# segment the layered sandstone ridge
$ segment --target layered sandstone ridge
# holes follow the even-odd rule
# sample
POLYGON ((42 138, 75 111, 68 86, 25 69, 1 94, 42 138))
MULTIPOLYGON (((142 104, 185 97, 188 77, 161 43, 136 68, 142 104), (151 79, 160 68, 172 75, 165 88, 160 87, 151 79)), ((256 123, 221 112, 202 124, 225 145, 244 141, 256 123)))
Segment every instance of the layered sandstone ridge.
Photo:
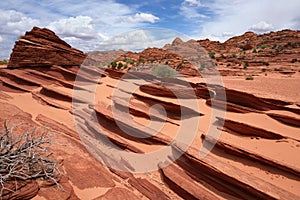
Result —
POLYGON ((59 38, 54 32, 46 28, 42 28, 34 27, 31 31, 27 32, 24 36, 20 37, 15 44, 12 54, 11 54, 8 66, 9 68, 28 67, 49 66, 53 65, 68 66, 77 65, 81 65, 86 56, 83 52, 73 48, 68 44, 64 41, 59 38))
MULTIPOLYGON (((266 68, 275 64, 285 64, 285 70, 290 70, 287 66, 299 66, 300 40, 300 31, 288 30, 282 30, 282 31, 266 33, 267 34, 256 34, 252 32, 247 32, 242 35, 233 37, 229 39, 223 43, 216 41, 210 41, 209 39, 201 40, 196 41, 208 51, 214 54, 213 57, 217 64, 223 65, 227 65, 233 67, 236 65, 240 65, 243 67, 246 63, 246 66, 262 66, 266 68)), ((283 71, 284 69, 280 70, 283 71)))

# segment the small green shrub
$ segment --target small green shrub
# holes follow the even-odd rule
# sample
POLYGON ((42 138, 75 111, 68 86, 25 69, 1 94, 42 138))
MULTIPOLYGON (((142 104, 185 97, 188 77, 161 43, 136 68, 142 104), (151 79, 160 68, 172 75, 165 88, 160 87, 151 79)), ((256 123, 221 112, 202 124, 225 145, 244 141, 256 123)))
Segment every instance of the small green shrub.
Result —
POLYGON ((119 62, 117 67, 119 71, 121 68, 122 70, 123 64, 122 62, 119 62))
POLYGON ((252 52, 253 53, 257 53, 257 51, 255 47, 252 52))
POLYGON ((259 46, 260 49, 264 49, 268 47, 268 46, 264 44, 259 46))
POLYGON ((278 45, 276 48, 276 52, 278 53, 284 49, 284 47, 282 45, 278 45))
POLYGON ((248 63, 247 61, 244 65, 243 69, 246 69, 244 70, 248 69, 249 64, 248 63))
POLYGON ((209 57, 213 59, 215 58, 215 52, 209 52, 209 57))
POLYGON ((0 60, 0 65, 7 65, 8 64, 8 60, 0 60))
POLYGON ((245 77, 245 80, 254 80, 254 77, 251 75, 249 75, 245 77))
POLYGON ((177 69, 181 69, 183 66, 184 62, 182 61, 177 65, 177 69))
POLYGON ((297 61, 296 57, 295 59, 294 57, 292 60, 292 63, 296 63, 297 61))
POLYGON ((296 48, 297 47, 297 43, 295 42, 289 42, 285 45, 287 46, 291 46, 289 47, 296 48))
POLYGON ((146 62, 145 59, 141 58, 139 58, 138 61, 138 63, 140 63, 144 64, 146 62))
POLYGON ((126 58, 125 57, 124 62, 128 63, 132 65, 134 64, 134 60, 133 60, 130 58, 126 58))
POLYGON ((236 54, 234 52, 232 55, 232 58, 237 58, 236 54))
POLYGON ((117 62, 115 61, 111 62, 110 64, 112 68, 112 69, 116 69, 117 65, 117 62))
POLYGON ((172 68, 168 66, 164 65, 157 65, 159 66, 154 66, 151 71, 153 75, 156 75, 154 76, 165 78, 163 77, 170 78, 175 78, 177 74, 176 70, 175 70, 172 68))
POLYGON ((266 68, 262 68, 261 70, 262 72, 266 72, 267 69, 266 68))

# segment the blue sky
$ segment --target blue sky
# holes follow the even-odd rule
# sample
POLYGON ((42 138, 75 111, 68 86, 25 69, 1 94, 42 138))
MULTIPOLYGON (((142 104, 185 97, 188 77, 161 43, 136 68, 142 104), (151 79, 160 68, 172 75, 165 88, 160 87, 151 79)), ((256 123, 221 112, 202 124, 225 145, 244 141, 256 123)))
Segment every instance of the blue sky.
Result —
POLYGON ((31 30, 33 26, 46 27, 51 29, 74 47, 84 51, 114 49, 122 48, 126 50, 143 48, 147 46, 161 46, 178 36, 197 39, 203 39, 208 38, 223 41, 235 35, 240 35, 249 30, 257 33, 261 33, 289 28, 300 30, 300 0, 207 0, 168 0, 137 1, 131 0, 67 0, 9 0, 11 1, 0 1, 0 58, 8 58, 15 40, 26 31, 31 30))

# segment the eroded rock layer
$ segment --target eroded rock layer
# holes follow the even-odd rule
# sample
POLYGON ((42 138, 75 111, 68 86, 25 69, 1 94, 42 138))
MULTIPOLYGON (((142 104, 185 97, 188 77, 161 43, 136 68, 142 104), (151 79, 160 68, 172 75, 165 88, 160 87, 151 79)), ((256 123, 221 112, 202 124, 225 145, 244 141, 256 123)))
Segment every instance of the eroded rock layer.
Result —
POLYGON ((86 56, 83 52, 73 48, 68 44, 62 40, 52 31, 46 28, 42 28, 34 27, 31 31, 27 32, 24 36, 21 36, 15 44, 12 54, 11 54, 8 66, 9 68, 26 67, 30 67, 58 65, 63 66, 81 65, 86 56))

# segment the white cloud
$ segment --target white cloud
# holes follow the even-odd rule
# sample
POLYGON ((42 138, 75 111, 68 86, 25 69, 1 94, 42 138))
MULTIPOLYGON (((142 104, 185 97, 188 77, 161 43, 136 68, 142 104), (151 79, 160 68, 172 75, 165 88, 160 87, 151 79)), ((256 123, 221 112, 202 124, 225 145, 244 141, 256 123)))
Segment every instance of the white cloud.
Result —
POLYGON ((274 29, 274 26, 273 25, 268 23, 264 21, 260 21, 259 23, 252 25, 249 29, 259 33, 264 32, 270 31, 274 29))
POLYGON ((125 32, 123 33, 112 37, 106 41, 104 41, 101 45, 104 49, 108 48, 119 49, 128 50, 138 48, 148 43, 152 40, 152 38, 151 34, 147 34, 147 32, 143 30, 135 30, 133 31, 125 32))
POLYGON ((207 16, 200 13, 199 13, 195 7, 183 6, 181 6, 180 9, 181 12, 179 13, 183 16, 189 19, 202 18, 208 18, 207 16))
POLYGON ((136 23, 141 22, 147 22, 154 23, 159 20, 159 18, 151 14, 147 13, 137 13, 133 16, 128 17, 127 21, 130 22, 136 23))
POLYGON ((14 10, 4 10, 0 9, 0 28, 1 26, 0 33, 0 43, 1 41, 0 50, 0 59, 7 59, 9 56, 14 45, 15 41, 18 37, 19 36, 24 35, 25 31, 31 30, 33 26, 37 26, 40 24, 39 20, 26 16, 25 14, 14 10))
POLYGON ((87 16, 75 16, 77 17, 72 17, 55 21, 49 24, 48 28, 49 28, 58 34, 64 37, 74 37, 82 39, 91 39, 96 38, 99 36, 93 25, 93 20, 91 17, 87 16))
POLYGON ((209 18, 205 15, 200 13, 198 10, 202 5, 200 1, 198 0, 184 0, 181 4, 179 10, 180 8, 180 10, 179 14, 188 19, 207 18, 209 18))
POLYGON ((299 29, 300 22, 294 19, 300 19, 300 11, 299 13, 300 4, 300 0, 278 0, 274 1, 270 0, 235 0, 231 1, 223 0, 216 0, 212 3, 207 3, 202 6, 208 7, 213 14, 211 18, 202 23, 200 28, 195 29, 194 37, 199 38, 212 38, 223 41, 224 41, 230 37, 222 33, 226 32, 230 32, 236 35, 240 35, 247 31, 251 30, 260 33, 272 30, 280 30, 288 28, 293 29, 299 29))
POLYGON ((14 43, 18 36, 23 35, 26 31, 30 31, 33 26, 46 27, 54 31, 60 37, 74 47, 86 51, 92 50, 98 47, 100 42, 108 41, 108 37, 139 28, 145 27, 147 23, 156 23, 160 18, 150 13, 139 12, 137 6, 129 6, 125 4, 119 3, 114 0, 99 0, 79 1, 75 3, 71 0, 58 0, 48 1, 44 0, 38 1, 12 0, 10 1, 0 1, 0 27, 1 25, 0 34, 3 40, 0 50, 0 57, 7 57, 12 48, 14 43))
POLYGON ((184 3, 186 3, 192 6, 198 6, 198 7, 202 6, 201 2, 198 0, 184 0, 184 3))
POLYGON ((0 24, 1 28, 0 30, 0 34, 7 35, 19 35, 23 34, 26 30, 31 29, 34 25, 38 25, 39 24, 39 20, 33 19, 20 12, 18 12, 14 10, 1 10, 0 8, 0 24))
POLYGON ((176 36, 180 36, 182 38, 186 40, 187 36, 178 34, 178 32, 169 29, 153 28, 142 29, 125 32, 111 37, 103 41, 95 41, 94 43, 95 45, 90 47, 90 50, 116 50, 120 49, 134 51, 140 51, 148 47, 162 47, 166 44, 172 42, 176 36))
POLYGON ((234 33, 232 32, 223 32, 222 35, 224 37, 229 37, 234 36, 234 33))

